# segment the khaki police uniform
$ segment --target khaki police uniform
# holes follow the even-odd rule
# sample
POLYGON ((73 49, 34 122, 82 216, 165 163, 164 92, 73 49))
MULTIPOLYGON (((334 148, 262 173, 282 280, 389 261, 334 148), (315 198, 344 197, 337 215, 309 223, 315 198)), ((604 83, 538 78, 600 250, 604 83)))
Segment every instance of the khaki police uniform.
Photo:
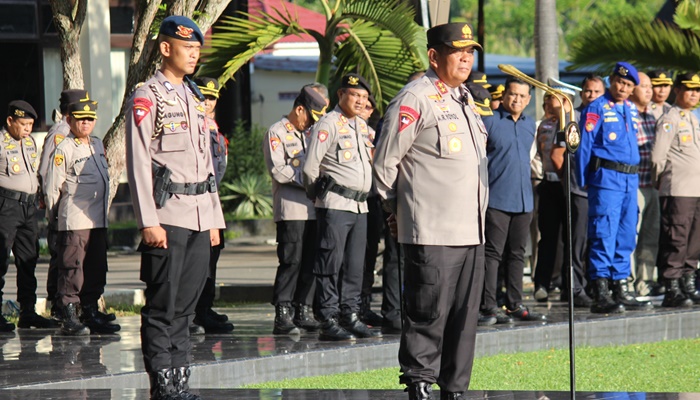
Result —
POLYGON ((316 305, 320 319, 325 321, 340 314, 349 315, 359 311, 366 239, 368 205, 365 199, 372 185, 371 166, 371 151, 373 144, 364 136, 370 132, 367 123, 359 117, 347 118, 342 112, 339 106, 319 120, 312 128, 310 141, 303 170, 306 187, 314 184, 318 179, 327 176, 335 180, 336 186, 322 196, 317 195, 315 203, 316 208, 318 241, 316 261, 314 267, 316 278, 316 305), (355 198, 349 198, 331 190, 337 190, 355 198), (343 270, 342 281, 337 281, 342 265, 343 270))
POLYGON ((220 131, 218 125, 214 119, 206 117, 211 136, 210 138, 211 146, 212 159, 216 182, 218 187, 226 171, 228 151, 228 141, 220 131))
POLYGON ((468 387, 474 350, 478 311, 484 280, 484 221, 488 201, 486 144, 487 134, 470 93, 464 87, 450 88, 431 69, 421 78, 408 84, 392 101, 388 108, 374 158, 374 176, 379 194, 396 215, 398 227, 398 242, 402 244, 405 252, 404 296, 406 308, 399 358, 402 374, 400 381, 408 386, 419 382, 438 383, 442 391, 462 392, 468 387))
POLYGON ((313 301, 315 282, 312 271, 314 260, 316 240, 316 214, 313 202, 307 198, 303 180, 303 170, 310 131, 304 133, 297 130, 286 117, 271 126, 265 134, 262 144, 262 148, 267 168, 272 178, 273 209, 274 219, 277 225, 277 253, 280 264, 276 276, 272 304, 288 307, 295 303, 299 305, 311 305, 313 301))
POLYGON ((33 311, 36 300, 37 281, 35 276, 35 272, 38 255, 36 246, 38 231, 36 216, 36 205, 38 186, 37 170, 39 162, 37 146, 32 135, 15 140, 5 128, 1 128, 0 133, 0 222, 0 277, 0 301, 5 282, 4 278, 8 270, 10 250, 14 254, 17 271, 17 300, 22 308, 33 311))
POLYGON ((666 113, 670 110, 672 106, 666 102, 665 102, 661 105, 659 105, 655 103, 651 103, 648 108, 649 108, 650 112, 654 117, 657 121, 666 113))
POLYGON ((57 295, 57 301, 65 306, 71 303, 96 304, 106 285, 107 263, 107 241, 109 174, 103 144, 99 138, 88 136, 89 143, 84 143, 70 132, 63 140, 58 140, 44 183, 48 220, 57 221, 59 265, 57 295))
POLYGON ((161 226, 167 231, 167 248, 154 248, 141 244, 138 249, 142 253, 141 278, 146 284, 146 305, 142 311, 142 348, 147 371, 156 371, 173 367, 188 367, 191 348, 188 327, 193 319, 195 304, 206 278, 210 251, 210 229, 226 229, 218 194, 206 183, 214 173, 210 145, 210 132, 206 122, 204 105, 187 84, 174 85, 159 71, 152 78, 136 89, 127 104, 126 133, 127 171, 138 228, 161 226), (171 183, 198 189, 190 194, 171 194, 162 207, 157 207, 154 198, 154 186, 152 163, 167 167, 171 172, 171 183))
POLYGON ((700 254, 700 173, 700 123, 692 112, 674 106, 657 121, 655 143, 652 152, 652 177, 659 189, 661 212, 661 232, 659 256, 659 267, 665 279, 679 279, 687 272, 696 271, 700 254))

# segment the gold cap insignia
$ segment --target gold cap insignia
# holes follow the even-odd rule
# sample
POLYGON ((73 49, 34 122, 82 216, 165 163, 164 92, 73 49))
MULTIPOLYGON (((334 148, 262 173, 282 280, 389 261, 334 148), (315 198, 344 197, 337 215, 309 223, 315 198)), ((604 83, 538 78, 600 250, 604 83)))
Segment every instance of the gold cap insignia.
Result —
POLYGON ((206 85, 207 88, 211 89, 215 89, 215 85, 213 81, 209 81, 206 85))
POLYGON ((662 74, 659 74, 658 78, 661 79, 666 79, 666 74, 664 73, 660 73, 662 74))
POLYGON ((462 37, 465 39, 472 39, 473 37, 472 31, 469 25, 465 24, 462 29, 462 33, 463 33, 462 37))
POLYGON ((619 75, 623 76, 627 76, 629 72, 629 70, 623 66, 620 66, 617 71, 619 75))
POLYGON ((348 77, 348 84, 352 85, 354 86, 359 84, 359 78, 357 77, 352 76, 348 77))
POLYGON ((86 104, 83 109, 85 111, 90 111, 90 106, 86 104))
POLYGON ((18 117, 25 117, 25 113, 24 111, 19 109, 15 109, 14 111, 14 115, 18 117))

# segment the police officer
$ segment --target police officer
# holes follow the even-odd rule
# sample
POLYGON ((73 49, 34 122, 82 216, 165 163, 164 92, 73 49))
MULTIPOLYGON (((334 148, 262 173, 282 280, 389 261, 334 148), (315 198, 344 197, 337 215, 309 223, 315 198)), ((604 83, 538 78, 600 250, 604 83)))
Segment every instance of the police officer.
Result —
POLYGON ((327 105, 324 97, 310 85, 306 85, 300 91, 289 114, 270 127, 265 134, 262 144, 267 169, 272 178, 274 219, 277 226, 277 252, 279 263, 274 283, 272 304, 276 307, 273 334, 298 334, 300 328, 310 331, 318 330, 319 324, 313 318, 312 308, 315 286, 313 267, 315 256, 316 234, 316 217, 314 205, 306 196, 302 173, 308 145, 308 130, 325 112, 327 105))
POLYGON ((700 257, 700 168, 700 124, 697 117, 691 111, 700 102, 700 73, 684 73, 677 76, 674 86, 675 102, 672 108, 660 118, 656 126, 656 140, 651 154, 652 168, 652 175, 659 190, 661 210, 661 232, 658 264, 666 287, 666 291, 662 305, 666 307, 679 307, 700 304, 700 296, 695 285, 695 275, 700 257))
POLYGON ((210 134, 205 117, 204 99, 196 86, 186 75, 194 72, 204 38, 198 26, 187 17, 171 16, 164 19, 159 30, 158 47, 163 59, 161 67, 152 78, 136 89, 127 104, 126 133, 127 171, 137 222, 142 234, 141 280, 146 283, 146 303, 142 310, 141 337, 145 368, 150 378, 152 400, 173 398, 200 399, 188 391, 189 368, 191 349, 188 326, 193 319, 195 304, 206 280, 210 247, 219 244, 219 229, 224 229, 225 225, 216 187, 210 149, 210 134))
POLYGON ((473 38, 471 25, 463 23, 452 23, 432 27, 427 33, 430 68, 423 77, 405 86, 389 105, 374 160, 377 189, 396 219, 398 231, 397 239, 404 249, 405 272, 404 285, 406 312, 399 351, 401 373, 400 382, 408 386, 409 399, 432 399, 432 384, 437 383, 441 390, 441 399, 459 399, 469 385, 474 353, 479 304, 484 280, 484 220, 488 201, 486 145, 486 132, 471 95, 462 84, 466 79, 474 60, 474 51, 482 48, 473 38))
POLYGON ((656 120, 657 120, 671 108, 671 106, 667 101, 670 95, 673 82, 670 75, 665 70, 659 69, 650 71, 646 74, 650 77, 653 92, 650 106, 651 112, 656 120))
POLYGON ((491 95, 491 106, 492 110, 497 110, 500 105, 505 87, 502 83, 497 85, 493 85, 488 89, 491 95))
POLYGON ((63 310, 62 334, 71 336, 88 334, 87 326, 91 333, 114 333, 120 330, 120 325, 110 323, 98 313, 98 300, 105 290, 107 270, 107 237, 109 180, 108 167, 101 140, 91 135, 95 126, 97 102, 84 99, 68 105, 67 121, 71 132, 62 140, 58 140, 51 163, 48 168, 44 187, 48 219, 57 222, 58 238, 58 271, 56 301, 63 310), (81 324, 78 318, 78 305, 83 310, 80 319, 85 325, 81 324))
POLYGON ((493 115, 493 110, 491 107, 491 95, 487 89, 480 85, 476 83, 467 82, 466 86, 471 94, 478 114, 483 117, 493 115))
POLYGON ((310 198, 315 198, 317 222, 317 251, 314 269, 316 280, 315 306, 321 323, 319 338, 323 340, 348 340, 356 337, 370 337, 382 335, 369 329, 358 317, 366 243, 368 209, 366 199, 371 186, 371 151, 373 144, 364 138, 369 131, 367 124, 359 115, 364 110, 370 91, 370 85, 358 74, 348 74, 343 77, 338 94, 338 105, 323 117, 313 126, 305 165, 303 169, 305 185, 310 198))
MULTIPOLYGON (((224 230, 220 230, 220 241, 219 245, 211 247, 211 253, 209 263, 209 273, 204 288, 195 308, 195 319, 189 329, 191 334, 200 334, 204 331, 211 333, 227 333, 233 331, 234 327, 232 323, 228 322, 228 316, 217 313, 212 309, 215 295, 216 270, 221 251, 224 247, 224 230)), ((215 119, 216 106, 219 96, 220 85, 217 79, 208 77, 201 77, 194 80, 205 99, 206 118, 210 133, 212 159, 216 182, 218 188, 226 171, 228 152, 228 140, 220 131, 215 119)))
POLYGON ((652 307, 650 302, 638 302, 628 290, 627 280, 631 273, 630 256, 635 247, 637 216, 638 165, 640 161, 636 135, 640 122, 637 107, 627 99, 639 81, 637 71, 630 63, 618 62, 610 77, 610 87, 604 95, 591 102, 581 113, 580 127, 582 134, 580 149, 575 153, 577 178, 581 186, 588 187, 589 219, 588 237, 590 245, 588 270, 590 278, 594 284, 594 301, 591 307, 592 313, 618 313, 630 309, 643 309, 652 307), (609 293, 609 280, 612 281, 613 297, 609 293))
MULTIPOLYGON (((19 328, 51 328, 57 326, 55 322, 37 315, 35 311, 37 282, 35 272, 38 257, 37 244, 38 229, 36 217, 36 205, 38 186, 37 172, 38 166, 38 154, 36 144, 31 133, 37 114, 31 105, 21 100, 16 100, 9 103, 6 124, 0 131, 0 222, 0 287, 0 303, 3 288, 5 283, 4 278, 8 270, 10 250, 14 254, 17 271, 17 299, 20 304, 20 317, 18 323, 19 328)), ((0 332, 14 331, 15 326, 0 316, 0 332)))

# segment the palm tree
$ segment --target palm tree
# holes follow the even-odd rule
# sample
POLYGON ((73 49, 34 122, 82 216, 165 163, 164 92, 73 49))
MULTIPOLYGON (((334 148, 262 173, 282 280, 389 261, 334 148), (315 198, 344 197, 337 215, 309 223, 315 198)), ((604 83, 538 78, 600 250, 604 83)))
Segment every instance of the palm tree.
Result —
POLYGON ((599 66, 602 71, 609 72, 616 61, 627 60, 639 68, 661 67, 672 70, 685 71, 697 71, 700 67, 700 0, 681 0, 678 4, 674 18, 676 25, 657 20, 650 21, 640 16, 617 17, 593 26, 577 38, 571 45, 571 57, 572 64, 568 69, 574 69, 586 66, 599 66))
POLYGON ((256 55, 284 37, 292 35, 308 34, 318 42, 320 52, 316 80, 328 86, 332 73, 338 77, 348 72, 358 72, 369 80, 380 110, 403 86, 409 74, 417 70, 425 70, 428 65, 425 32, 423 28, 414 22, 415 10, 402 0, 335 0, 331 6, 331 0, 321 0, 326 18, 326 26, 323 32, 304 28, 301 21, 286 8, 275 10, 274 14, 261 12, 259 16, 243 13, 239 16, 223 18, 212 36, 211 47, 203 56, 205 62, 198 73, 202 75, 218 75, 222 84, 256 55))

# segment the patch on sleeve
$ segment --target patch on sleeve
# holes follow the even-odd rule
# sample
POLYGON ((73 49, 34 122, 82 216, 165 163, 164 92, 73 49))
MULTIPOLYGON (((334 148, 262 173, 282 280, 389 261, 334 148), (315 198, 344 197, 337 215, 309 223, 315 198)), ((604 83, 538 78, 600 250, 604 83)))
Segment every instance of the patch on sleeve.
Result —
POLYGON ((322 130, 320 130, 317 136, 320 142, 325 142, 328 138, 329 134, 328 131, 322 130))
POLYGON ((133 116, 137 126, 139 126, 141 122, 150 112, 153 105, 149 99, 145 98, 135 98, 133 108, 133 116))
POLYGON ((60 166, 63 164, 64 160, 64 155, 62 154, 56 154, 54 157, 54 162, 56 166, 60 166))
POLYGON ((270 144, 272 151, 275 151, 279 145, 280 143, 280 139, 276 137, 271 137, 270 140, 270 144))
POLYGON ((595 113, 587 113, 586 116, 586 120, 585 127, 586 131, 591 132, 594 128, 596 124, 599 120, 601 116, 595 113))
POLYGON ((54 143, 57 147, 65 138, 65 136, 60 134, 56 134, 54 137, 54 143))
POLYGON ((410 107, 401 105, 400 107, 399 118, 399 127, 398 131, 399 133, 412 124, 419 118, 420 114, 415 110, 410 107))
POLYGON ((663 130, 668 133, 672 130, 671 129, 672 125, 669 123, 664 123, 662 126, 663 130))

